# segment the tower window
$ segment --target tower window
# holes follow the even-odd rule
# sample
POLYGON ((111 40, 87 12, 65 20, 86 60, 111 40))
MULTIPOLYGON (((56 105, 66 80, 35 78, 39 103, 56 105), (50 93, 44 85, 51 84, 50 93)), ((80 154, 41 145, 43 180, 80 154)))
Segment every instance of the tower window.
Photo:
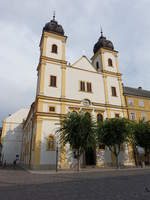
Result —
POLYGON ((116 87, 111 87, 112 95, 113 96, 117 97, 115 96, 117 96, 116 90, 116 87))
POLYGON ((51 75, 50 78, 50 86, 52 87, 56 87, 56 76, 51 75))
POLYGON ((85 82, 84 81, 80 81, 80 91, 85 91, 85 82))
POLYGON ((99 62, 97 60, 96 65, 96 66, 97 71, 100 67, 99 66, 99 62))
POLYGON ((114 67, 113 66, 112 59, 109 58, 108 61, 108 66, 114 67))
POLYGON ((87 92, 92 92, 92 87, 90 82, 87 82, 87 92))
POLYGON ((58 45, 54 44, 52 46, 52 53, 58 54, 57 53, 57 46, 58 45))

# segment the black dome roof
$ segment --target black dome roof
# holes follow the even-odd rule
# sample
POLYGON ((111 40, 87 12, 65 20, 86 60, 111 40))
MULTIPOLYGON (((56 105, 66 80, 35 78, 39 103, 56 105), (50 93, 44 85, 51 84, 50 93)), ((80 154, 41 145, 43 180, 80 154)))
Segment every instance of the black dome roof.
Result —
POLYGON ((106 39, 107 38, 103 36, 103 32, 101 30, 101 35, 98 41, 94 46, 93 50, 94 54, 101 48, 106 48, 112 50, 114 50, 114 47, 112 42, 106 39))
POLYGON ((49 21, 51 22, 46 23, 43 29, 43 31, 56 33, 57 34, 65 36, 64 35, 64 31, 62 26, 58 24, 58 23, 55 19, 55 14, 53 17, 53 20, 49 21))

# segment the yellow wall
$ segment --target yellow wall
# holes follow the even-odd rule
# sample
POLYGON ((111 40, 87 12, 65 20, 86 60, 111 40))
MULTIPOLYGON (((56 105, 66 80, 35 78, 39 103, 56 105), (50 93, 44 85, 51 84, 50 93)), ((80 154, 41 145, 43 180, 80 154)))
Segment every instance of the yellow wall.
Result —
POLYGON ((146 115, 146 119, 147 121, 150 120, 150 98, 147 98, 135 96, 125 96, 126 100, 127 108, 129 117, 130 119, 130 113, 132 112, 136 113, 136 121, 140 121, 138 120, 142 119, 142 113, 144 112, 146 115), (143 107, 139 106, 139 102, 141 99, 144 103, 144 106, 143 107), (129 99, 133 99, 133 103, 132 107, 131 105, 129 105, 128 101, 129 99))

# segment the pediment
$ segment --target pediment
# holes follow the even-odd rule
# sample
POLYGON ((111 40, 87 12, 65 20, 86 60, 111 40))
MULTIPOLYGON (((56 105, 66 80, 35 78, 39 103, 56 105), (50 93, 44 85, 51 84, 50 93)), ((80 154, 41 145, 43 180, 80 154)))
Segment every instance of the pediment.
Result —
POLYGON ((86 56, 83 56, 73 64, 72 67, 78 68, 84 70, 95 72, 96 72, 95 68, 94 67, 91 63, 86 56))

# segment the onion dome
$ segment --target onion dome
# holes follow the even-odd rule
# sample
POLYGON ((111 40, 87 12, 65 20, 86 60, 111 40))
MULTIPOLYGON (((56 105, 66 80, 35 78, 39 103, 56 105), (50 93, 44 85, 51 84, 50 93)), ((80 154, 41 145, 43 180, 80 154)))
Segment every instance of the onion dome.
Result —
POLYGON ((59 24, 58 23, 55 19, 55 14, 54 12, 53 18, 50 22, 46 23, 43 29, 43 31, 54 33, 64 36, 64 32, 63 27, 59 24))
POLYGON ((98 41, 94 46, 93 50, 94 54, 101 48, 106 48, 112 50, 114 50, 114 47, 112 42, 106 39, 107 38, 103 36, 103 33, 101 29, 101 35, 98 41))

